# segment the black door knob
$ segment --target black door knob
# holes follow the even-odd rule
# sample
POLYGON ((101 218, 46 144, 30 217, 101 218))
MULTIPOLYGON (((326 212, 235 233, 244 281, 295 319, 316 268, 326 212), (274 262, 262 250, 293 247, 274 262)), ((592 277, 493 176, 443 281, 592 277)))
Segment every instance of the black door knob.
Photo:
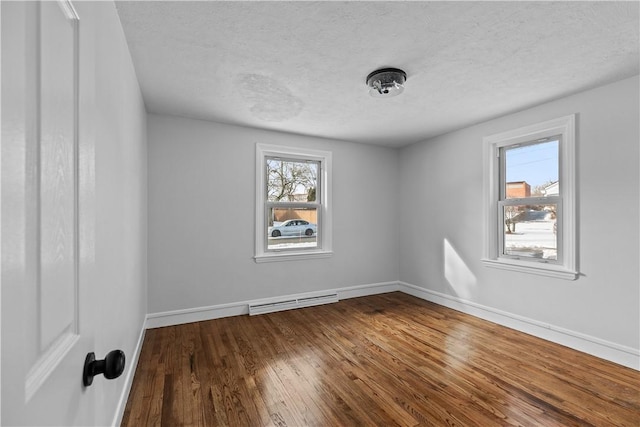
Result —
POLYGON ((101 360, 96 360, 93 352, 88 353, 86 357, 83 372, 83 384, 86 386, 90 386, 93 381, 93 377, 102 373, 106 379, 114 379, 120 376, 124 370, 125 364, 125 355, 123 351, 119 350, 114 350, 109 352, 105 358, 101 360))

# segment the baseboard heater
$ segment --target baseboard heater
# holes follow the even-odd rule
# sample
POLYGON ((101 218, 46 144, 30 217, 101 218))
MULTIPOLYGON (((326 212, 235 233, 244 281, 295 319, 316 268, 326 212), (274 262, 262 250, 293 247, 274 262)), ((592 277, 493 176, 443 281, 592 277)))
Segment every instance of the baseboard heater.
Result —
POLYGON ((249 304, 249 315, 256 315, 274 312, 307 307, 337 302, 339 301, 337 293, 333 293, 329 294, 308 297, 292 298, 282 299, 284 300, 262 303, 249 304))

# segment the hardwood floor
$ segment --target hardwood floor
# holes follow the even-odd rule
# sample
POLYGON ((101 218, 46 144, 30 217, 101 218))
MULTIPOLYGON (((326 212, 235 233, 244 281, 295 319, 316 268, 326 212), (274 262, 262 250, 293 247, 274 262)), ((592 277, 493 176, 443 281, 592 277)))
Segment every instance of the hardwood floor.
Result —
POLYGON ((340 301, 334 304, 251 317, 242 316, 156 329, 147 331, 122 426, 307 426, 493 426, 512 425, 535 426, 640 426, 640 372, 623 367, 399 292, 340 301))

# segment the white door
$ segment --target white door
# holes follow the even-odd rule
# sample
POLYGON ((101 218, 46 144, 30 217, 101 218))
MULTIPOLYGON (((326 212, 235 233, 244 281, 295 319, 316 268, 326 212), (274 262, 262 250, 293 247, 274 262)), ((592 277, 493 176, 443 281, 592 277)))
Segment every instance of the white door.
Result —
POLYGON ((83 194, 92 192, 91 182, 81 181, 78 130, 78 18, 69 2, 1 2, 2 36, 2 176, 2 308, 1 409, 2 425, 93 425, 95 404, 91 388, 85 388, 82 383, 83 364, 87 353, 93 350, 91 307, 91 286, 82 280, 92 262, 92 221, 83 218, 83 194))

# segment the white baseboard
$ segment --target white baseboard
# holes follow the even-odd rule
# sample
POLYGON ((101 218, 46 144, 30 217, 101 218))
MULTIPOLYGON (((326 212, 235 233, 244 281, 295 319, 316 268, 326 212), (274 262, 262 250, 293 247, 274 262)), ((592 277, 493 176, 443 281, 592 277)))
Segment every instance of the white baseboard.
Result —
POLYGON ((397 281, 385 282, 370 284, 339 288, 332 291, 337 292, 340 300, 385 293, 399 291, 400 287, 397 281))
POLYGON ((504 326, 598 357, 640 371, 640 351, 629 347, 614 343, 581 333, 532 319, 479 304, 457 297, 433 291, 403 282, 399 282, 399 290, 403 292, 434 303, 504 326))
POLYGON ((233 316, 249 314, 249 304, 265 304, 284 299, 308 298, 323 294, 330 292, 337 292, 339 300, 390 292, 399 290, 398 282, 393 282, 388 282, 369 284, 297 294, 279 296, 271 298, 260 299, 240 302, 200 307, 188 309, 154 313, 148 314, 146 325, 147 329, 169 326, 233 316))
POLYGON ((249 302, 239 302, 209 306, 199 307, 188 309, 168 311, 148 314, 146 324, 147 329, 163 327, 227 317, 249 314, 248 306, 249 302))
POLYGON ((128 363, 128 371, 126 375, 125 382, 116 410, 115 415, 111 424, 114 427, 121 425, 122 420, 134 378, 146 331, 146 321, 142 326, 136 346, 130 360, 128 363))

